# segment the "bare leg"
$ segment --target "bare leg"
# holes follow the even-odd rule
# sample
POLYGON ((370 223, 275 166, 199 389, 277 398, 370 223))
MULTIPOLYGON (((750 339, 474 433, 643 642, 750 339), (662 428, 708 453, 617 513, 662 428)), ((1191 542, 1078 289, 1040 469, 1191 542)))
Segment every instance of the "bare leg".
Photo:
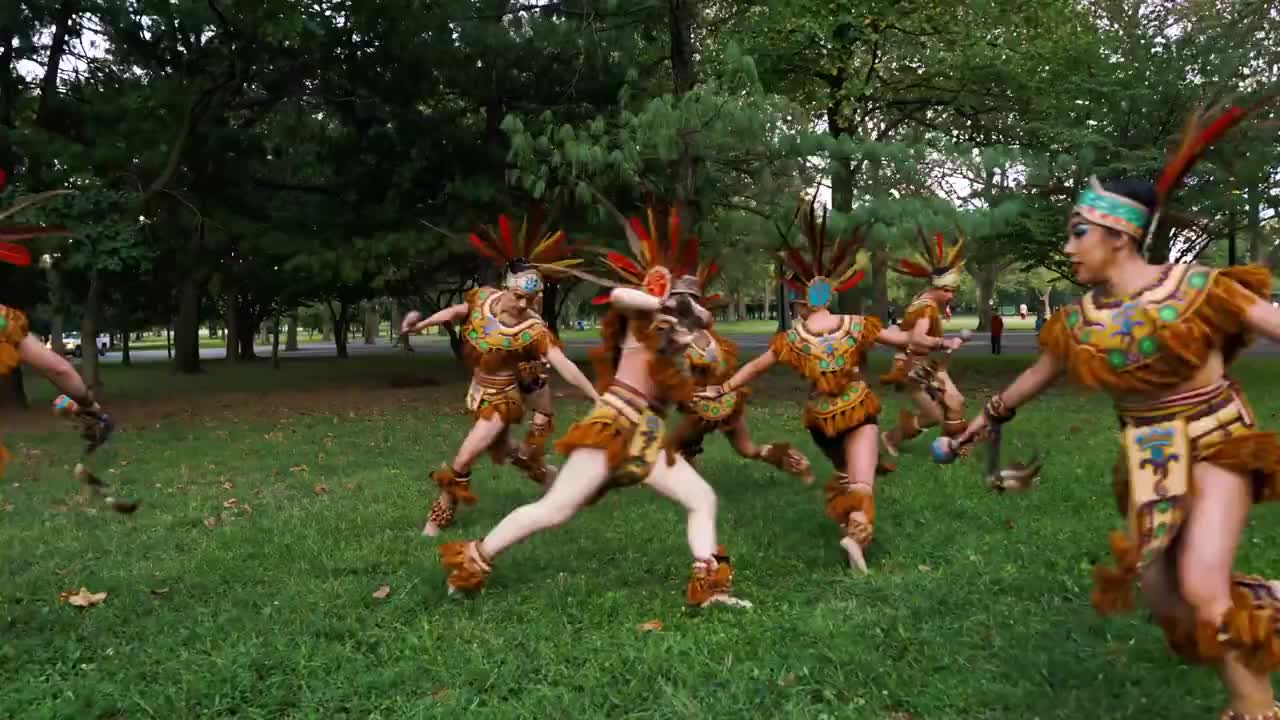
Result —
POLYGON ((874 494, 878 456, 878 425, 864 425, 848 435, 845 440, 846 468, 851 480, 850 489, 856 494, 867 496, 862 508, 849 513, 845 537, 840 541, 849 556, 850 564, 867 574, 868 569, 863 552, 872 540, 874 525, 874 494))
MULTIPOLYGON (((1232 567, 1250 507, 1249 487, 1245 479, 1214 465, 1198 462, 1193 469, 1196 489, 1183 533, 1183 543, 1178 559, 1178 579, 1182 595, 1194 610, 1196 622, 1216 627, 1232 607, 1232 567)), ((1274 700, 1269 674, 1246 667, 1238 651, 1228 651, 1218 667, 1218 672, 1230 696, 1231 709, 1239 714, 1259 715, 1272 711, 1274 700)))
POLYGON ((731 568, 722 568, 717 558, 716 528, 717 498, 711 486, 682 458, 677 458, 676 464, 668 466, 665 460, 660 458, 645 484, 664 496, 680 504, 687 512, 687 539, 694 562, 694 578, 690 581, 690 602, 702 606, 715 603, 749 608, 751 603, 731 596, 731 568))
POLYGON ((725 432, 734 448, 742 457, 761 460, 800 478, 806 486, 812 485, 814 479, 809 459, 786 443, 772 443, 761 446, 756 446, 750 435, 745 415, 741 415, 725 432))
POLYGON ((944 408, 930 397, 923 389, 917 388, 910 392, 909 399, 919 412, 913 413, 904 409, 900 411, 898 424, 879 438, 883 448, 888 455, 896 457, 902 444, 921 434, 925 430, 944 421, 945 413, 944 408))
POLYGON ((78 401, 82 401, 88 394, 88 389, 73 365, 60 355, 45 347, 34 336, 28 335, 18 345, 19 355, 23 363, 35 369, 65 393, 78 401))
MULTIPOLYGON (((459 480, 469 477, 469 473, 472 463, 502 435, 507 426, 497 415, 477 421, 473 426, 457 452, 448 474, 459 480)), ((449 487, 442 485, 442 490, 433 504, 429 520, 423 530, 423 535, 435 537, 451 523, 458 499, 449 487)), ((441 478, 437 474, 437 482, 441 482, 441 478)))
POLYGON ((566 522, 605 486, 608 476, 607 456, 604 450, 589 448, 580 448, 572 451, 552 487, 538 500, 515 509, 496 525, 480 543, 480 549, 487 558, 495 558, 508 548, 539 532, 559 526, 566 522))

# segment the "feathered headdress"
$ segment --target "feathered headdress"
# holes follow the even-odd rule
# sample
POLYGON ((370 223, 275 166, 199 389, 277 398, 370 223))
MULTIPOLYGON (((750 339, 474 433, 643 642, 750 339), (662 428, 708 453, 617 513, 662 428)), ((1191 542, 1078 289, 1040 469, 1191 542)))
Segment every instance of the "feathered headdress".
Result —
POLYGON ((483 257, 506 271, 505 287, 531 295, 543 291, 543 282, 541 272, 553 277, 562 273, 564 268, 580 264, 582 259, 571 257, 572 248, 568 245, 566 233, 559 229, 544 233, 542 210, 536 206, 522 222, 518 232, 514 234, 511 220, 504 214, 499 215, 497 229, 486 225, 480 226, 477 232, 470 234, 468 240, 473 249, 483 257))
MULTIPOLYGON (((63 227, 28 224, 11 224, 4 222, 13 215, 41 204, 54 197, 73 192, 69 190, 55 190, 21 198, 13 206, 0 209, 0 261, 23 267, 29 266, 32 261, 32 254, 25 245, 16 244, 37 238, 65 236, 72 234, 63 227)), ((7 173, 0 168, 0 192, 4 189, 7 179, 7 173)))
MULTIPOLYGON (((698 237, 684 232, 678 208, 674 205, 664 208, 655 206, 652 202, 646 203, 644 218, 625 216, 593 187, 593 193, 615 218, 627 239, 629 254, 606 248, 597 248, 603 263, 616 279, 608 279, 574 270, 573 274, 607 288, 633 286, 665 301, 673 293, 686 293, 701 297, 709 283, 718 275, 720 269, 716 261, 700 261, 700 241, 698 237)), ((610 300, 606 292, 593 299, 593 304, 604 304, 610 300)), ((719 295, 700 300, 705 307, 707 301, 717 300, 719 295)))
POLYGON ((1090 222, 1121 232, 1140 239, 1144 250, 1152 237, 1162 214, 1167 211, 1170 199, 1190 171, 1208 149, 1247 116, 1275 98, 1275 93, 1271 93, 1249 107, 1221 105, 1210 111, 1193 113, 1185 126, 1181 142, 1171 151, 1155 182, 1156 206, 1152 210, 1132 199, 1104 190, 1096 177, 1090 177, 1088 185, 1080 194, 1072 210, 1090 222))
POLYGON ((859 252, 865 242, 865 227, 859 226, 844 238, 830 240, 827 236, 828 209, 824 208, 820 221, 816 215, 816 195, 806 205, 802 203, 795 213, 808 244, 808 256, 790 244, 785 233, 779 230, 783 237, 779 255, 789 270, 783 281, 811 306, 815 308, 828 307, 839 293, 854 288, 864 279, 865 275, 859 252))
POLYGON ((937 233, 931 243, 922 228, 917 227, 917 234, 921 244, 921 251, 915 259, 903 258, 898 260, 889 268, 901 274, 916 278, 929 280, 932 287, 955 290, 958 286, 961 279, 966 238, 958 233, 958 239, 948 251, 943 233, 937 233))

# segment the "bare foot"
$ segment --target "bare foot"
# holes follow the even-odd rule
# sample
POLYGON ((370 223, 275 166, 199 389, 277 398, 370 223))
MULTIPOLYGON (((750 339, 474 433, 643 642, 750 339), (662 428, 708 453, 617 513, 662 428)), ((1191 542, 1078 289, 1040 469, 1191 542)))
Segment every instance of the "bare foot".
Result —
POLYGON ((754 605, 749 601, 726 594, 720 593, 714 595, 698 607, 704 608, 713 605, 723 605, 731 607, 746 608, 750 608, 754 605))
POLYGON ((847 554, 851 569, 859 569, 865 574, 869 574, 868 566, 865 560, 862 548, 852 538, 846 537, 840 541, 840 545, 844 548, 847 554))
POLYGON ((436 537, 441 533, 441 529, 433 520, 427 523, 422 532, 422 536, 436 537))

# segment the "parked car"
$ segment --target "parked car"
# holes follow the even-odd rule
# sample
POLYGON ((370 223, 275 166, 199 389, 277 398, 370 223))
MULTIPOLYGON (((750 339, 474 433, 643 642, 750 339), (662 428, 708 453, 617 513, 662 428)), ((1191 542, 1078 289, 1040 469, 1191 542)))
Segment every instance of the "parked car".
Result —
MULTIPOLYGON (((73 356, 78 358, 82 356, 82 349, 81 334, 78 332, 71 332, 63 334, 63 354, 73 356)), ((105 356, 110 346, 110 336, 106 334, 102 334, 97 337, 96 341, 97 351, 99 356, 105 356)), ((46 347, 52 349, 52 342, 50 340, 45 343, 46 347)))

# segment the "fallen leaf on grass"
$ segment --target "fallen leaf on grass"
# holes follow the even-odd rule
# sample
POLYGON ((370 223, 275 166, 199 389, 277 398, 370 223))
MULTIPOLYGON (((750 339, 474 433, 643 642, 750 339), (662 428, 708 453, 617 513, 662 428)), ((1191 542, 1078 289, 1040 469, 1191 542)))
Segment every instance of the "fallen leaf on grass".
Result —
POLYGON ((150 592, 151 596, 156 598, 161 597, 165 595, 169 592, 169 588, 165 588, 153 589, 150 592))
POLYGON ((642 632, 658 632, 663 628, 663 624, 659 619, 654 619, 638 625, 636 627, 637 631, 642 632))
POLYGON ((223 505, 224 508, 235 508, 239 503, 238 499, 234 498, 230 498, 224 502, 223 505))
POLYGON ((1073 425, 1069 427, 1069 432, 1073 434, 1081 433, 1082 429, 1079 425, 1073 425))
POLYGON ((798 681, 798 679, 795 673, 787 673, 777 683, 779 687, 788 688, 795 686, 798 681))
POLYGON ((303 465, 294 466, 290 468, 290 472, 309 472, 309 469, 307 465, 303 464, 303 465))
POLYGON ((918 566, 918 570, 922 572, 927 572, 931 571, 931 567, 925 564, 922 564, 918 566))
POLYGON ((5 502, 2 504, 0 504, 0 510, 7 512, 12 512, 15 508, 14 503, 10 502, 5 502))
POLYGON ((224 482, 222 485, 223 489, 225 489, 229 490, 234 488, 234 483, 229 481, 228 482, 224 482))
POLYGON ((95 606, 104 602, 108 595, 108 592, 93 593, 89 592, 86 587, 81 587, 78 592, 73 590, 69 590, 65 591, 59 595, 59 601, 64 602, 73 606, 84 608, 95 606))
POLYGON ((372 593, 372 597, 379 600, 386 599, 391 593, 391 587, 388 585, 382 585, 372 593))
POLYGON ((204 518, 203 523, 207 529, 211 529, 215 528, 220 522, 220 518, 213 516, 208 516, 204 518))
POLYGON ((253 509, 251 505, 246 503, 246 504, 241 505, 239 509, 247 516, 253 514, 253 509))
POLYGON ((1013 520, 1007 520, 1006 525, 1007 529, 1011 530, 1015 529, 1015 524, 1013 520))
POLYGON ((51 506, 51 508, 54 512, 64 513, 69 511, 69 506, 64 503, 56 503, 51 506))
POLYGON ((450 690, 447 688, 439 688, 432 693, 432 698, 435 700, 440 700, 449 694, 450 690))
POLYGON ((325 495, 329 490, 328 484, 316 484, 313 489, 314 494, 318 496, 325 495))

